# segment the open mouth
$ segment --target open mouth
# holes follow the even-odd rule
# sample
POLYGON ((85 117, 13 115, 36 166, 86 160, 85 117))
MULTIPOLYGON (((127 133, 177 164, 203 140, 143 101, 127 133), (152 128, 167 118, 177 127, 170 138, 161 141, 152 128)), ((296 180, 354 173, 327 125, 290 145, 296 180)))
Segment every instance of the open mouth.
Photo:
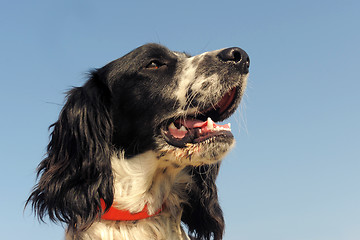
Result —
POLYGON ((222 97, 218 103, 213 106, 211 106, 200 112, 196 116, 188 116, 176 119, 169 120, 162 128, 162 133, 168 143, 176 147, 185 147, 189 144, 196 144, 216 139, 232 139, 233 137, 231 130, 230 123, 222 125, 215 123, 225 119, 231 115, 235 110, 238 102, 240 89, 238 87, 234 87, 222 97))

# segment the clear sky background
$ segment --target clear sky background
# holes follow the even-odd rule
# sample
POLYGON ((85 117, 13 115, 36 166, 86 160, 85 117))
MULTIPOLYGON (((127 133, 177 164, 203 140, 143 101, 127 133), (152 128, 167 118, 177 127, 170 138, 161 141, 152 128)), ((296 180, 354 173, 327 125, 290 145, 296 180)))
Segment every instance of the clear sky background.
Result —
POLYGON ((23 213, 24 204, 35 181, 35 169, 45 153, 49 133, 47 127, 56 120, 64 100, 64 92, 74 86, 81 86, 86 80, 86 73, 93 68, 100 67, 145 43, 154 42, 163 44, 174 50, 196 54, 225 47, 238 46, 246 50, 251 58, 251 72, 246 96, 240 108, 230 120, 237 142, 235 149, 224 160, 218 180, 219 193, 227 224, 224 240, 360 240, 360 234, 360 50, 360 4, 359 0, 347 1, 285 0, 219 1, 186 0, 176 1, 95 1, 91 0, 37 1, 1 0, 0 11, 0 104, 1 216, 0 221, 1 239, 59 240, 63 238, 63 227, 52 223, 39 224, 28 209, 23 213))

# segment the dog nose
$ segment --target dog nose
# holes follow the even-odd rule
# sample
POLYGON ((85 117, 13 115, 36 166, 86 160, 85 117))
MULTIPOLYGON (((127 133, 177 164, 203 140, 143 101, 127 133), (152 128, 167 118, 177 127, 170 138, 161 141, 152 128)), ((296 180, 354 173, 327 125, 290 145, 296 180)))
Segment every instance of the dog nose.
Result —
POLYGON ((246 74, 247 73, 249 72, 250 61, 249 57, 246 52, 242 49, 237 47, 231 47, 233 48, 228 48, 223 50, 217 55, 219 59, 225 62, 231 62, 235 64, 240 67, 242 72, 246 74))

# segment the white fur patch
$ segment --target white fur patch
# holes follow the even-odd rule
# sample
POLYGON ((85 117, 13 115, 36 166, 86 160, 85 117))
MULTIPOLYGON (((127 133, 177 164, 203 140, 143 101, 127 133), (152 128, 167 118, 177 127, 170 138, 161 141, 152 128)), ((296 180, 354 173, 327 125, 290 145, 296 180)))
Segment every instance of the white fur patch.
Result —
POLYGON ((130 159, 125 159, 122 153, 116 154, 111 159, 115 181, 114 192, 115 190, 114 207, 121 209, 126 209, 132 212, 140 212, 146 203, 150 214, 152 214, 163 206, 162 211, 157 215, 148 219, 139 220, 135 222, 129 221, 109 221, 103 220, 99 222, 95 222, 90 228, 85 231, 79 232, 67 232, 66 239, 99 240, 133 240, 137 239, 156 240, 160 239, 183 240, 190 240, 184 231, 181 226, 181 219, 182 211, 181 204, 186 201, 186 196, 185 192, 187 185, 192 183, 190 175, 182 170, 185 166, 174 168, 170 162, 166 162, 159 158, 154 151, 148 151, 130 159))
POLYGON ((195 75, 197 68, 198 65, 195 65, 192 61, 194 57, 192 57, 184 60, 183 67, 180 75, 179 84, 177 89, 175 92, 175 94, 181 106, 185 106, 187 101, 186 96, 187 90, 189 89, 189 85, 195 80, 195 75))

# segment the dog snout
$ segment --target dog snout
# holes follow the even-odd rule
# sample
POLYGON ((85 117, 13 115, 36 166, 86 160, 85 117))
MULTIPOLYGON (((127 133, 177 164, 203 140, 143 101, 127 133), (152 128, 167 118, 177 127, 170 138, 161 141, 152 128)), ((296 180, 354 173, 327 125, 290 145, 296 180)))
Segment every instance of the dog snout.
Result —
POLYGON ((242 73, 247 74, 249 71, 250 61, 249 57, 246 52, 242 49, 237 47, 231 47, 233 48, 228 48, 223 50, 218 53, 217 57, 221 60, 225 62, 231 62, 236 65, 240 67, 242 73))

